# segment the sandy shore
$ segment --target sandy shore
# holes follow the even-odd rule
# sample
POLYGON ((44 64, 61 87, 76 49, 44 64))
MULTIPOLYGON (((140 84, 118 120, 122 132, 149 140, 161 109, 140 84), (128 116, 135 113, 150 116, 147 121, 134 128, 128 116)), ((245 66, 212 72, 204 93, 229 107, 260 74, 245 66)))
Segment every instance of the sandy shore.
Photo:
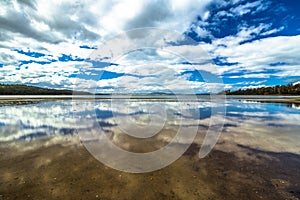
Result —
MULTIPOLYGON (((278 99, 262 98, 244 98, 246 99, 242 99, 244 100, 256 102, 267 103, 283 103, 290 104, 290 103, 299 104, 300 106, 300 99, 296 98, 292 99, 294 98, 282 99, 278 99)), ((240 99, 239 97, 238 99, 240 99)))
POLYGON ((274 103, 291 103, 300 104, 300 97, 298 96, 267 96, 259 95, 255 96, 255 95, 250 96, 246 95, 227 95, 226 98, 231 99, 235 99, 251 101, 257 102, 274 103))

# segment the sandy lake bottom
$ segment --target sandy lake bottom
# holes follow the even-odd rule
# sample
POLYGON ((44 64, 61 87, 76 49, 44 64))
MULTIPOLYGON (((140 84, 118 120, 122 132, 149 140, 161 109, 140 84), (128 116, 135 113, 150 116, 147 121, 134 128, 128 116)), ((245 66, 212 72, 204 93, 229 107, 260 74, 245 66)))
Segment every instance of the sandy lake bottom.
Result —
MULTIPOLYGON (((298 105, 288 104, 250 102, 231 99, 221 104, 217 102, 149 102, 145 101, 115 102, 113 106, 110 101, 74 101, 64 100, 35 102, 26 104, 0 106, 0 199, 185 199, 300 199, 300 114, 298 105), (112 143, 127 151, 139 153, 152 152, 165 146, 174 138, 180 127, 197 127, 197 134, 187 151, 174 162, 163 168, 152 172, 142 173, 127 173, 109 167, 97 160, 86 144, 85 133, 93 133, 93 137, 108 137, 112 143), (211 152, 206 157, 199 159, 199 152, 208 129, 217 133, 215 127, 222 122, 222 132, 211 152), (137 139, 126 134, 130 128, 127 123, 138 124, 140 128, 150 131, 160 127, 151 138, 144 139, 137 139), (151 125, 151 118, 163 123, 162 126, 151 125), (225 107, 226 113, 222 113, 225 107), (212 124, 211 119, 215 120, 212 124)), ((188 129, 183 129, 183 134, 189 134, 188 129)), ((185 144, 184 139, 177 144, 185 144)))

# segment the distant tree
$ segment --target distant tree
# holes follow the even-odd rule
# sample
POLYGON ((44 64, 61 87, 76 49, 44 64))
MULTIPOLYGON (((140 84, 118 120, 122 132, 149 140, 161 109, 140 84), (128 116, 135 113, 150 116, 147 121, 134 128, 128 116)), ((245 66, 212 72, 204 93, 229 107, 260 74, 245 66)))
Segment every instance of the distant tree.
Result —
MULTIPOLYGON (((0 95, 72 95, 74 91, 70 90, 59 90, 55 89, 43 88, 32 86, 23 85, 15 84, 0 84, 0 95)), ((77 92, 76 90, 76 94, 89 94, 91 93, 83 92, 77 92)))
POLYGON ((291 84, 285 85, 281 85, 266 87, 257 88, 247 89, 243 90, 241 89, 234 91, 232 91, 228 90, 224 92, 229 95, 300 95, 300 83, 295 85, 291 84))

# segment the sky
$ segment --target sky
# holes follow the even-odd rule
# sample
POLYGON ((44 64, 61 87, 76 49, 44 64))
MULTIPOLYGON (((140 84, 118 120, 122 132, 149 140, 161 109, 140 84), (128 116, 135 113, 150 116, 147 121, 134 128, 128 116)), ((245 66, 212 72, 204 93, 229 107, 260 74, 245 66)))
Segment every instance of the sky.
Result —
POLYGON ((299 82, 300 76, 300 1, 290 0, 143 0, 139 1, 125 0, 71 0, 30 0, 2 0, 0 4, 0 84, 24 84, 42 87, 81 90, 102 93, 151 93, 162 92, 185 93, 198 93, 217 92, 225 89, 233 90, 285 84, 299 82))

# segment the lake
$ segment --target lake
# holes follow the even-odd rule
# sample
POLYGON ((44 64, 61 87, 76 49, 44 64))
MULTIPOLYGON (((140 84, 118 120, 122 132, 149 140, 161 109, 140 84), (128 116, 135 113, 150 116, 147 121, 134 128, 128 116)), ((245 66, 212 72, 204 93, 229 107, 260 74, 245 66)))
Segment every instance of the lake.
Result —
POLYGON ((110 96, 97 96, 98 99, 61 97, 66 99, 30 97, 6 100, 2 97, 0 109, 0 199, 81 199, 136 199, 300 199, 300 104, 283 102, 284 103, 260 102, 252 100, 257 97, 240 98, 232 98, 211 100, 211 97, 197 97, 185 96, 179 97, 154 95, 138 98, 123 96, 111 99, 110 96), (199 158, 199 151, 203 151, 203 157, 199 158))

